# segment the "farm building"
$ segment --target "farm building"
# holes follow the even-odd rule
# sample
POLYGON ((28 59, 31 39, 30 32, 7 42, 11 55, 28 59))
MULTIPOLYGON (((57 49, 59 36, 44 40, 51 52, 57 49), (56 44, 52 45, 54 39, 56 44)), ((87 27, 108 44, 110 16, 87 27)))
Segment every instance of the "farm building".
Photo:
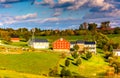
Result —
POLYGON ((11 40, 10 38, 11 42, 20 42, 20 38, 19 38, 15 37, 17 38, 11 38, 11 40))
POLYGON ((75 46, 76 42, 70 42, 70 48, 73 48, 75 46))
POLYGON ((113 52, 115 56, 120 56, 120 49, 113 49, 113 52))
POLYGON ((77 39, 76 43, 79 47, 79 50, 77 51, 84 51, 84 41, 78 40, 77 39))
POLYGON ((85 43, 85 47, 88 51, 96 53, 96 42, 90 42, 86 41, 85 43))
POLYGON ((28 41, 28 45, 32 47, 32 48, 39 49, 48 49, 49 48, 49 44, 48 40, 44 39, 32 39, 28 41))
POLYGON ((62 38, 59 39, 54 42, 53 43, 53 50, 58 51, 69 51, 70 49, 70 43, 66 40, 62 38))

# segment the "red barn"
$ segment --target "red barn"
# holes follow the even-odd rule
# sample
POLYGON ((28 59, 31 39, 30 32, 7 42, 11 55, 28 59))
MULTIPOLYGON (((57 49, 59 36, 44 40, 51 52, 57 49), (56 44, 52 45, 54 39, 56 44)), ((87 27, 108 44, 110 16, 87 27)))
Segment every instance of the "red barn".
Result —
POLYGON ((53 43, 53 50, 60 51, 69 51, 70 49, 70 43, 66 40, 62 38, 59 39, 54 42, 53 43))
POLYGON ((11 41, 14 42, 20 42, 20 38, 11 38, 11 41))

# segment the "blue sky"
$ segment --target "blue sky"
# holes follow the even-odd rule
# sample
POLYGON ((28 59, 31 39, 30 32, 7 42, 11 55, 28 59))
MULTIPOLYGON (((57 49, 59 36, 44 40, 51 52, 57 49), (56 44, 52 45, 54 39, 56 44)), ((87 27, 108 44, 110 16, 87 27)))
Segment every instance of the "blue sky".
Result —
POLYGON ((30 29, 36 27, 42 29, 73 29, 78 28, 81 23, 86 22, 90 23, 92 22, 96 22, 97 24, 101 24, 99 23, 105 21, 110 21, 111 23, 110 25, 113 27, 120 26, 120 0, 0 0, 0 27, 3 28, 13 28, 15 29, 25 27, 30 29))

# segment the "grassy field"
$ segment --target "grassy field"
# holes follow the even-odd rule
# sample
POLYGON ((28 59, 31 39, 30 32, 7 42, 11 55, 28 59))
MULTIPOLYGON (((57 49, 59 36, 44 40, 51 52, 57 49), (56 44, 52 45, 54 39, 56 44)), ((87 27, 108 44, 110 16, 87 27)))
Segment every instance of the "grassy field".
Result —
POLYGON ((89 40, 91 36, 90 35, 86 35, 86 37, 83 35, 79 35, 81 36, 40 36, 36 38, 47 39, 49 40, 47 41, 53 42, 58 39, 61 38, 63 38, 69 41, 82 40, 86 39, 84 38, 89 38, 89 40))
POLYGON ((7 70, 0 70, 0 78, 48 78, 46 77, 41 75, 37 75, 25 73, 20 73, 15 71, 7 70))
POLYGON ((10 54, 4 55, 6 54, 0 54, 0 69, 11 70, 13 70, 19 72, 25 73, 38 74, 48 74, 49 70, 49 68, 51 68, 56 65, 57 62, 59 58, 59 53, 54 53, 46 52, 48 53, 43 52, 39 53, 35 53, 31 52, 31 53, 15 54, 10 54))
MULTIPOLYGON (((105 62, 103 58, 103 56, 102 58, 100 54, 97 55, 93 55, 92 58, 87 61, 87 60, 82 59, 82 64, 78 66, 74 65, 75 64, 70 63, 70 66, 66 69, 69 69, 73 74, 74 75, 79 75, 81 77, 90 77, 88 78, 95 77, 100 77, 104 76, 108 69, 108 63, 105 62)), ((65 59, 61 60, 61 65, 64 66, 64 63, 65 59)), ((61 66, 59 70, 63 69, 62 68, 61 66)), ((71 56, 70 58, 72 58, 71 56)))
POLYGON ((111 35, 107 35, 110 39, 117 43, 120 43, 120 34, 109 34, 111 35))

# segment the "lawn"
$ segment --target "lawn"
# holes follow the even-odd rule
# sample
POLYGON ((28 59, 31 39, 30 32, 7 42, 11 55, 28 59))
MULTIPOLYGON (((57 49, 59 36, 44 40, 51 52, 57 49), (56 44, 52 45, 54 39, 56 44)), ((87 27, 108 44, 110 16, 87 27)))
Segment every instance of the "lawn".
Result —
MULTIPOLYGON (((36 38, 47 39, 49 40, 47 41, 53 42, 58 39, 61 38, 63 38, 69 41, 84 40, 85 38, 85 36, 84 35, 81 35, 77 36, 40 36, 36 38)), ((86 38, 90 39, 91 36, 90 35, 86 35, 86 38)))
POLYGON ((46 77, 41 75, 37 75, 25 73, 20 73, 15 71, 7 70, 0 70, 0 78, 48 78, 46 77))
MULTIPOLYGON (((74 63, 73 65, 71 61, 69 68, 68 66, 67 69, 69 69, 73 74, 74 75, 78 75, 83 78, 84 77, 90 77, 88 78, 95 77, 99 77, 104 76, 106 72, 108 69, 108 63, 104 61, 103 57, 101 57, 101 54, 94 55, 94 53, 92 57, 92 58, 88 60, 85 60, 81 58, 82 60, 82 64, 81 64, 78 66, 74 65, 74 63)), ((64 66, 64 65, 65 61, 64 63, 65 59, 62 59, 60 63, 60 65, 64 66)), ((61 68, 63 67, 59 67, 59 70, 63 69, 61 68)), ((72 58, 71 55, 70 58, 72 58)))
POLYGON ((11 70, 24 73, 39 74, 48 74, 49 70, 49 68, 51 68, 56 65, 57 62, 59 58, 59 53, 55 53, 45 52, 37 53, 29 52, 31 53, 16 54, 5 54, 7 55, 3 54, 0 54, 0 69, 11 70))
POLYGON ((109 34, 111 35, 107 35, 110 39, 117 43, 120 43, 120 34, 109 34))

